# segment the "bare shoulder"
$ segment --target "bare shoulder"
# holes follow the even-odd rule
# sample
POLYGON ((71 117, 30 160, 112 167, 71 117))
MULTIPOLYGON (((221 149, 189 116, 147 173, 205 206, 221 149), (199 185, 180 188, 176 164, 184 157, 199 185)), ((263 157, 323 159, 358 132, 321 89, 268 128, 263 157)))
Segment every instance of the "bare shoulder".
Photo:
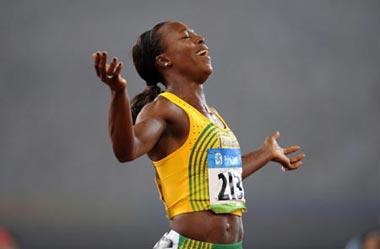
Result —
POLYGON ((158 96, 155 100, 147 104, 138 115, 136 122, 137 125, 145 130, 149 127, 152 129, 160 130, 160 138, 153 149, 150 153, 149 156, 155 160, 161 158, 178 148, 178 144, 182 144, 185 140, 187 136, 189 128, 189 120, 185 111, 164 97, 158 96))
POLYGON ((178 120, 179 118, 183 118, 184 113, 183 110, 170 101, 165 98, 166 97, 158 96, 156 99, 149 103, 144 106, 139 114, 138 114, 136 122, 137 123, 147 119, 156 119, 161 121, 162 122, 174 122, 178 120))

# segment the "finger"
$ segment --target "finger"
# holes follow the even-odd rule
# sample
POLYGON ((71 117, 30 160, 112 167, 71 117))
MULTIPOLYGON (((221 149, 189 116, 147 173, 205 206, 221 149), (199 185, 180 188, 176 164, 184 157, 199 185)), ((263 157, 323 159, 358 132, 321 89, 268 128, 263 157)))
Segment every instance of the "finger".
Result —
POLYGON ((99 67, 100 59, 100 53, 98 50, 93 57, 94 57, 94 66, 97 76, 100 77, 100 71, 99 67))
POLYGON ((281 168, 283 172, 289 171, 297 169, 303 164, 302 161, 300 161, 298 162, 293 165, 291 166, 293 167, 286 167, 282 166, 281 168))
POLYGON ((294 169, 290 168, 282 166, 281 169, 283 172, 290 171, 294 169))
POLYGON ((297 163, 293 164, 291 168, 290 169, 290 170, 294 170, 300 167, 303 163, 302 161, 298 161, 297 163))
POLYGON ((301 154, 290 159, 291 164, 293 164, 305 158, 305 154, 301 153, 303 154, 301 154))
POLYGON ((280 133, 281 132, 278 131, 274 132, 271 136, 272 138, 277 139, 280 137, 280 133))
POLYGON ((284 166, 283 164, 284 168, 285 167, 289 170, 293 169, 292 168, 292 165, 289 159, 284 166))
POLYGON ((114 77, 117 77, 120 73, 122 69, 123 63, 121 62, 119 62, 116 68, 114 73, 114 77))
POLYGON ((107 52, 105 51, 103 51, 101 55, 100 63, 99 64, 100 74, 103 81, 105 81, 107 76, 106 75, 106 66, 107 56, 107 52))
POLYGON ((300 148, 300 146, 296 145, 292 145, 294 146, 287 147, 283 149, 284 153, 284 154, 288 154, 298 151, 300 148))
POLYGON ((278 161, 282 166, 283 167, 286 169, 290 169, 292 166, 291 162, 290 162, 289 158, 288 158, 285 156, 284 155, 282 159, 278 161))
POLYGON ((112 61, 107 71, 107 75, 109 76, 113 76, 114 74, 115 68, 117 64, 118 61, 116 57, 115 56, 112 60, 112 61))

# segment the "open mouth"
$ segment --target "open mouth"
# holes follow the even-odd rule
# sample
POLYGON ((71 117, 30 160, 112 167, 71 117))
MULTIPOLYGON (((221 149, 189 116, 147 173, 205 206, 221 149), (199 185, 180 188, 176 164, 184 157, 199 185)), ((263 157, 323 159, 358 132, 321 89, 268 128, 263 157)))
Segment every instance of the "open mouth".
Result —
POLYGON ((196 53, 198 56, 208 56, 208 50, 206 49, 204 49, 196 53))

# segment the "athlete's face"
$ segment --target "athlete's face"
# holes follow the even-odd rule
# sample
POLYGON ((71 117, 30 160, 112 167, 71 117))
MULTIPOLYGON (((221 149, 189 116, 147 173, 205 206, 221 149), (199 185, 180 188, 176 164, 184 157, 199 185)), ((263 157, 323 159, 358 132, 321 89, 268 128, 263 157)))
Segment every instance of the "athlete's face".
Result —
POLYGON ((169 22, 160 28, 161 42, 166 51, 162 55, 169 63, 168 70, 175 70, 171 72, 176 72, 186 76, 196 81, 203 83, 213 71, 213 68, 211 63, 211 59, 208 53, 208 47, 206 46, 204 37, 197 34, 185 24, 180 22, 169 22))

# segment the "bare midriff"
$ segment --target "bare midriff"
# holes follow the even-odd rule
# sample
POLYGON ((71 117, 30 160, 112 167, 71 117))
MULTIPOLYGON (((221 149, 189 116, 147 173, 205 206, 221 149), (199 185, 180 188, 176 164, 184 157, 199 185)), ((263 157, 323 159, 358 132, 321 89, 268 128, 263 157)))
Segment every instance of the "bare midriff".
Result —
POLYGON ((239 216, 232 214, 216 214, 211 211, 200 211, 189 213, 181 214, 174 217, 170 220, 170 227, 180 234, 188 238, 200 241, 222 244, 236 243, 243 239, 243 225, 241 216, 239 216))

